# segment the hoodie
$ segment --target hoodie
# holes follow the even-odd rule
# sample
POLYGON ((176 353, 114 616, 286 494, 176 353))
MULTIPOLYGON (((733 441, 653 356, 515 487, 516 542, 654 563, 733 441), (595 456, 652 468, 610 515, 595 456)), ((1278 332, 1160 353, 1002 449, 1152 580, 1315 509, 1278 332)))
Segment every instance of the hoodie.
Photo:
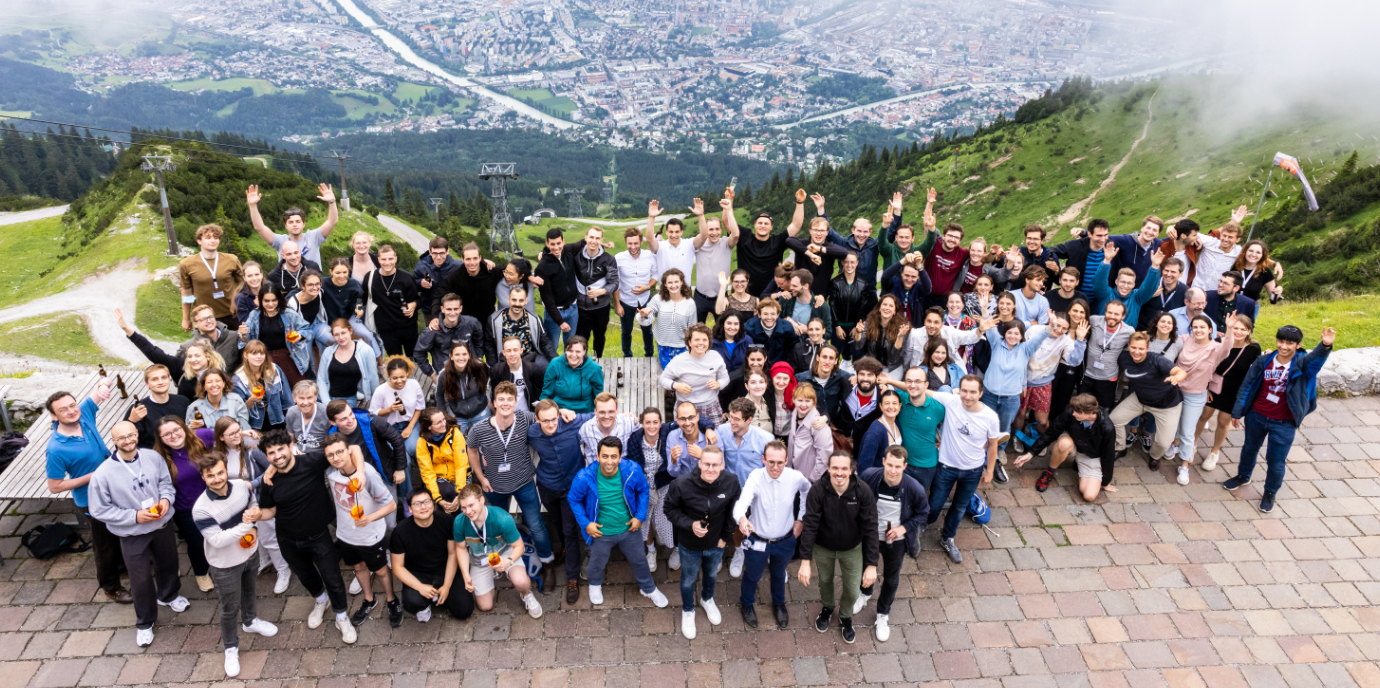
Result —
POLYGON ((591 258, 582 245, 575 255, 576 288, 578 295, 576 301, 580 310, 597 310, 606 308, 610 305, 612 295, 619 287, 617 262, 612 255, 605 252, 602 246, 596 246, 596 254, 591 258), (588 290, 602 287, 604 294, 596 298, 587 297, 588 290))
POLYGON ((703 551, 716 548, 720 540, 726 543, 731 543, 736 524, 731 515, 732 509, 741 493, 741 486, 737 477, 725 469, 712 484, 702 478, 701 469, 697 466, 692 472, 682 475, 670 484, 664 503, 664 512, 673 527, 677 542, 688 550, 703 551), (708 533, 703 537, 697 537, 692 530, 693 523, 707 520, 708 533))

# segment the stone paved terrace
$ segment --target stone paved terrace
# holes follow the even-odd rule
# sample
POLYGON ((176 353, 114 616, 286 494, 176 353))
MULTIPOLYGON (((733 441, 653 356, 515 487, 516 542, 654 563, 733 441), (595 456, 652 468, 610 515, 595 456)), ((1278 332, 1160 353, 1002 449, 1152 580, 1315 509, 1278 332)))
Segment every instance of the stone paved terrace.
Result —
MULTIPOLYGON (((311 602, 296 582, 287 596, 261 595, 260 614, 282 626, 277 638, 244 637, 240 683, 263 688, 425 688, 448 686, 742 686, 879 684, 971 688, 1093 687, 1098 688, 1377 687, 1380 679, 1380 399, 1323 400, 1300 435, 1276 512, 1261 515, 1251 486, 1235 497, 1216 484, 1234 472, 1234 448, 1217 471, 1177 486, 1168 465, 1156 476, 1134 457, 1116 470, 1120 493, 1089 506, 1074 499, 1072 470, 1061 471, 1059 485, 1040 495, 1032 487, 1039 470, 1028 470, 987 494, 995 509, 990 533, 968 523, 960 532, 964 565, 950 565, 928 536, 919 561, 907 561, 889 643, 875 643, 870 633, 873 607, 860 614, 857 644, 845 645, 835 628, 821 635, 807 625, 818 595, 791 582, 791 629, 775 631, 767 607, 758 605, 762 629, 745 631, 736 606, 738 584, 724 572, 718 595, 725 623, 712 631, 701 613, 699 638, 687 642, 678 631, 678 608, 655 609, 633 589, 625 562, 614 565, 603 608, 564 607, 559 593, 541 597, 548 613, 540 620, 528 619, 510 588, 501 590, 498 610, 461 623, 440 615, 426 626, 409 619, 391 631, 380 609, 361 629, 358 645, 344 646, 329 623, 312 632, 303 624, 311 602)), ((86 555, 47 561, 17 559, 18 534, 34 523, 55 518, 56 506, 24 501, 0 520, 0 550, 9 560, 0 570, 0 688, 135 685, 225 685, 214 603, 198 592, 188 572, 183 587, 193 605, 181 616, 165 609, 153 646, 135 648, 131 608, 108 603, 96 587, 86 555)), ((677 600, 676 574, 663 563, 655 575, 666 593, 677 600)), ((261 579, 261 590, 271 590, 271 572, 261 579)))

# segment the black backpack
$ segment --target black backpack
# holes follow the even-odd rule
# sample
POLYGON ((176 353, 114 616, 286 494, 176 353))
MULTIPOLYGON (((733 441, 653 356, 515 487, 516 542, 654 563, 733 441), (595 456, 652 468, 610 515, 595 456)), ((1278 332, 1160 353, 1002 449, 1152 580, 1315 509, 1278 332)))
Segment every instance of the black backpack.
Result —
POLYGON ((86 552, 91 546, 85 538, 68 524, 59 522, 37 525, 22 535, 21 543, 36 559, 48 559, 61 554, 86 552))

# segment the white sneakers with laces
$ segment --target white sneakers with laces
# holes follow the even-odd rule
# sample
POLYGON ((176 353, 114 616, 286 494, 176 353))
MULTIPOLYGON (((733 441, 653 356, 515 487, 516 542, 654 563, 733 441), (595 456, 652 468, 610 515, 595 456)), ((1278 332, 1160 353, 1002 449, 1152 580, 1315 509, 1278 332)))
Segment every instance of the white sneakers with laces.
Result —
POLYGON ((316 600, 314 606, 307 619, 307 625, 309 629, 316 629, 323 623, 325 611, 329 604, 329 599, 323 594, 321 598, 316 600))
POLYGON ((736 548, 729 567, 730 576, 733 578, 740 578, 741 576, 745 561, 745 548, 741 546, 736 548))
POLYGON ((1211 471, 1215 469, 1220 458, 1220 452, 1215 451, 1210 453, 1200 466, 1203 471, 1211 471))
POLYGON ((276 635, 279 630, 277 626, 261 619, 255 618, 251 624, 241 626, 241 630, 246 633, 256 634, 265 637, 272 637, 276 635))
POLYGON ((285 593, 290 585, 291 573, 290 569, 285 569, 278 572, 275 584, 273 588, 273 592, 280 595, 285 593))
POLYGON ((356 642, 358 633, 346 614, 342 614, 337 615, 336 622, 336 627, 340 630, 343 642, 347 644, 352 644, 356 642))
POLYGON ((151 645, 154 639, 154 632, 152 628, 146 629, 136 629, 136 645, 140 647, 147 647, 151 645))
POLYGON ((588 592, 591 605, 599 605, 603 604, 604 600, 602 593, 602 585, 588 585, 588 592))
POLYGON ((646 558, 650 572, 656 572, 657 568, 657 552, 654 544, 648 547, 646 555, 646 558))
POLYGON ((1179 465, 1177 472, 1177 483, 1181 485, 1188 485, 1190 482, 1190 471, 1188 466, 1184 465, 1179 465))
POLYGON ((189 601, 184 597, 179 595, 169 602, 157 601, 158 605, 170 607, 174 612, 179 613, 184 612, 189 606, 189 601))
POLYGON ((852 615, 856 615, 862 612, 866 605, 870 600, 872 596, 870 593, 865 595, 860 592, 853 607, 852 615))
POLYGON ((522 600, 530 617, 535 619, 540 618, 543 614, 543 610, 540 603, 533 593, 529 592, 522 600))
POLYGON ((694 639, 697 634, 695 618, 696 615, 694 611, 686 612, 682 610, 682 618, 681 627, 684 637, 688 639, 694 639))
POLYGON ((714 600, 712 599, 704 599, 700 600, 700 605, 705 611, 707 618, 712 625, 716 626, 722 623, 722 616, 714 600))
POLYGON ((890 634, 889 623, 889 615, 883 614, 877 614, 874 629, 876 637, 879 642, 886 642, 889 638, 890 634))
POLYGON ((237 677, 240 672, 240 665, 238 657, 238 647, 232 647, 225 650, 224 668, 226 676, 232 678, 237 677))
POLYGON ((652 593, 640 592, 642 596, 646 597, 652 601, 656 607, 661 608, 667 607, 669 603, 667 597, 658 589, 654 589, 652 593))

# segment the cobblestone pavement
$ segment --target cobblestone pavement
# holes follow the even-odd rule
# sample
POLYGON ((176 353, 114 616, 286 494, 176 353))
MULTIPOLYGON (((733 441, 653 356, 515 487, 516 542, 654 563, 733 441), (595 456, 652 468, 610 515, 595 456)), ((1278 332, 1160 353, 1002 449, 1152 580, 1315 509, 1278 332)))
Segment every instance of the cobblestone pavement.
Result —
MULTIPOLYGON (((986 493, 994 508, 990 532, 966 523, 958 538, 966 559, 953 566, 935 549, 932 531, 918 561, 907 560, 889 642, 879 643, 871 636, 872 606, 858 616, 858 643, 845 645, 836 628, 817 634, 806 618, 818 610, 816 592, 791 582, 791 628, 774 631, 769 608, 759 604, 760 630, 745 630, 737 609, 738 585, 724 570, 717 595, 724 623, 714 629, 699 615, 699 637, 689 642, 680 634, 678 608, 657 609, 634 590, 626 563, 613 564, 602 608, 591 609, 585 595, 573 609, 563 605, 563 590, 541 597, 546 615, 530 619, 509 587, 501 590, 497 610, 460 623, 441 615, 425 626, 410 618, 391 631, 380 606, 353 646, 344 646, 330 623, 312 632, 304 624, 311 602, 296 582, 285 597, 271 595, 272 573, 261 578, 260 614, 282 626, 277 638, 244 637, 241 682, 265 688, 416 688, 439 686, 720 686, 866 684, 951 686, 957 688, 1088 686, 1097 688, 1376 687, 1380 682, 1380 399, 1323 400, 1300 434, 1275 513, 1259 514, 1257 484, 1232 495, 1216 484, 1235 473, 1236 450, 1229 445, 1218 471, 1194 473, 1190 486, 1176 485, 1171 465, 1154 475, 1134 453, 1115 472, 1120 492, 1090 506, 1073 497, 1074 471, 1061 469, 1058 486, 1038 494, 1031 466, 986 493)), ((214 603, 198 592, 189 572, 183 584, 192 608, 179 616, 164 608, 153 646, 135 647, 132 608, 107 603, 85 555, 45 561, 18 559, 18 534, 35 523, 61 517, 52 504, 25 501, 0 518, 0 552, 10 559, 0 570, 0 688, 224 683, 214 603)), ((655 576, 668 596, 678 601, 677 573, 666 570, 664 558, 655 576)))

